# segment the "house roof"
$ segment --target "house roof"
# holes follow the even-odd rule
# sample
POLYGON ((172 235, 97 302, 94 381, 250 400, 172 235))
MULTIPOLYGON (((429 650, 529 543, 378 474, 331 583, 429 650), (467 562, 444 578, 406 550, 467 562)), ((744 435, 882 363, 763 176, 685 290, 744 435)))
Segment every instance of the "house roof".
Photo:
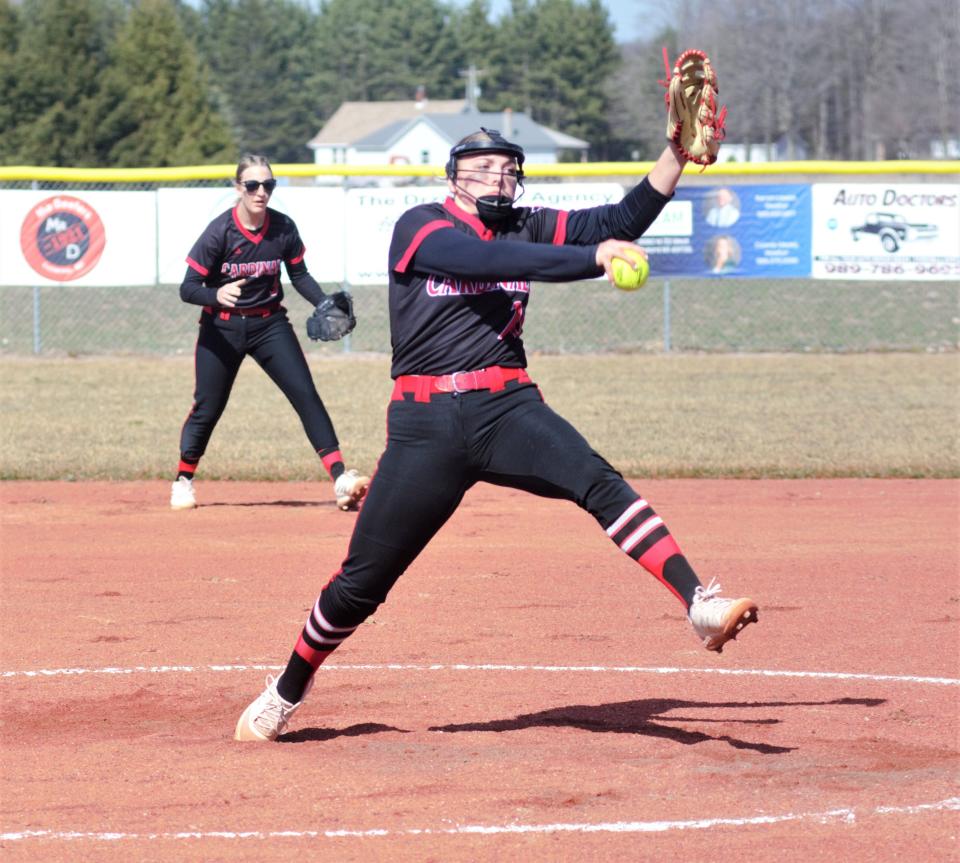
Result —
POLYGON ((384 149, 389 147, 418 122, 422 121, 428 124, 452 145, 482 127, 499 130, 507 139, 530 151, 565 149, 589 149, 588 142, 564 134, 540 125, 523 112, 490 112, 464 111, 457 113, 438 113, 431 110, 421 115, 380 124, 380 127, 354 142, 356 149, 384 149))
POLYGON ((542 126, 543 131, 554 140, 557 147, 561 149, 589 149, 589 144, 585 141, 566 134, 557 130, 542 126))
POLYGON ((411 100, 364 102, 349 101, 342 103, 314 138, 306 146, 313 148, 326 145, 349 145, 390 123, 410 120, 428 112, 432 114, 445 114, 461 112, 466 108, 467 102, 462 100, 429 100, 417 101, 411 100))

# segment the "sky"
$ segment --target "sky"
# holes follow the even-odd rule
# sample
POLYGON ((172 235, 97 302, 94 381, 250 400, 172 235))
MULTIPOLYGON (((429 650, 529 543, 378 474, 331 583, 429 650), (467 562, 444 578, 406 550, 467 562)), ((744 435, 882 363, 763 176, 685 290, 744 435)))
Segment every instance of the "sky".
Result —
MULTIPOLYGON (((660 29, 663 22, 662 16, 664 3, 653 0, 600 0, 607 9, 614 28, 614 38, 619 43, 632 41, 643 35, 650 36, 660 29)), ((509 0, 490 0, 491 18, 496 20, 511 7, 509 0)), ((198 0, 187 0, 190 5, 199 6, 198 0)), ((453 2, 463 5, 467 0, 453 0, 453 2)))
MULTIPOLYGON (((660 28, 661 20, 656 7, 662 8, 664 4, 656 3, 651 0, 600 0, 607 9, 614 31, 615 40, 619 43, 631 41, 641 37, 653 35, 660 28)), ((510 6, 509 0, 490 0, 491 16, 496 21, 510 6)))

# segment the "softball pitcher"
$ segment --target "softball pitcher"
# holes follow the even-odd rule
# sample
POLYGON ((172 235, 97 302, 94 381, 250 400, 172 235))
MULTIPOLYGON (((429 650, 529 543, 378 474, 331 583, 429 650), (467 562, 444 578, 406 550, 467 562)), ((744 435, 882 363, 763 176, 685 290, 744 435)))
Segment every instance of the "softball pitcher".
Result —
POLYGON ((170 506, 176 511, 197 507, 193 476, 225 407, 241 363, 249 353, 290 401, 297 412, 309 440, 333 481, 337 505, 344 510, 353 509, 366 493, 369 479, 345 468, 333 424, 316 389, 302 349, 282 305, 281 264, 285 266, 293 287, 316 307, 326 296, 304 264, 305 249, 293 219, 267 206, 276 184, 267 158, 249 154, 240 160, 234 177, 238 200, 235 207, 217 216, 202 233, 187 257, 188 270, 179 291, 182 301, 202 306, 195 359, 195 385, 193 405, 181 431, 179 468, 171 490, 170 506))
POLYGON ((547 406, 529 375, 521 334, 532 281, 563 282, 611 274, 614 258, 627 259, 633 243, 655 220, 677 186, 686 159, 674 142, 665 149, 647 177, 617 204, 567 212, 514 206, 517 190, 522 190, 524 151, 494 130, 483 129, 453 146, 447 166, 448 199, 408 209, 396 224, 389 254, 393 395, 388 410, 388 441, 353 531, 346 559, 320 594, 307 619, 285 671, 242 713, 235 731, 236 740, 274 741, 303 701, 319 666, 385 599, 391 587, 454 512, 468 489, 480 481, 571 501, 589 512, 617 547, 652 574, 684 607, 694 631, 708 650, 719 651, 758 615, 753 600, 721 598, 719 584, 703 586, 665 524, 650 505, 570 424, 547 406))

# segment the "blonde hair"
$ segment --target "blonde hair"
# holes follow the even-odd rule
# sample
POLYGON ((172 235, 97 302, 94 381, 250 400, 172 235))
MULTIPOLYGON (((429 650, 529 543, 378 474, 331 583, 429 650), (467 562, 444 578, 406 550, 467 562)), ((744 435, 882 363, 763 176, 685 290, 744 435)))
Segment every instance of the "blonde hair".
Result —
POLYGON ((237 166, 235 177, 236 182, 240 183, 243 172, 248 168, 256 165, 266 167, 272 175, 272 168, 269 161, 266 156, 255 154, 244 154, 241 158, 237 166))
POLYGON ((458 141, 453 147, 458 147, 465 144, 479 142, 493 142, 495 139, 487 130, 483 129, 483 130, 469 134, 458 141))

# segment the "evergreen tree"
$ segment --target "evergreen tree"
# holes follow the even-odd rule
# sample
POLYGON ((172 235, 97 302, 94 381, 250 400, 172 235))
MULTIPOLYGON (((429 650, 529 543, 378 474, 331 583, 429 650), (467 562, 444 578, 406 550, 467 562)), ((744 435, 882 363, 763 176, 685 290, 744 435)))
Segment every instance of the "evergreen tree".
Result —
POLYGON ((16 68, 16 50, 19 26, 17 10, 9 0, 0 0, 0 90, 4 95, 0 100, 0 164, 6 161, 17 118, 16 108, 13 101, 17 83, 16 68))
POLYGON ((539 123, 589 141, 593 158, 604 158, 609 137, 609 100, 606 83, 620 62, 607 12, 598 0, 581 3, 570 0, 539 0, 531 7, 514 0, 514 18, 509 43, 514 50, 526 43, 521 55, 525 61, 515 65, 513 92, 518 94, 539 123))
POLYGON ((309 160, 306 145, 322 124, 316 94, 316 59, 313 55, 317 17, 293 0, 208 0, 203 7, 204 22, 200 43, 211 68, 218 100, 242 149, 265 154, 274 162, 303 162, 309 160))
POLYGON ((0 22, 3 33, 3 52, 0 61, 5 106, 0 116, 3 126, 0 160, 8 164, 29 164, 67 166, 96 164, 90 133, 99 81, 107 60, 107 51, 118 3, 113 0, 25 0, 18 10, 5 3, 0 22), (14 33, 8 32, 11 26, 17 27, 14 33))
POLYGON ((487 55, 484 92, 494 104, 485 103, 494 110, 511 109, 525 112, 536 119, 537 112, 534 105, 534 93, 531 86, 532 70, 540 60, 533 52, 532 35, 535 31, 537 13, 529 0, 511 0, 511 11, 498 23, 496 45, 487 55))
POLYGON ((331 0, 322 10, 318 36, 317 59, 328 80, 333 82, 334 91, 325 95, 330 114, 343 101, 413 99, 419 86, 424 85, 431 98, 456 98, 463 89, 458 74, 460 60, 447 8, 436 0, 410 0, 403 4, 385 4, 379 0, 331 0))
POLYGON ((120 29, 111 51, 111 64, 104 76, 98 135, 98 153, 105 164, 128 167, 178 165, 233 162, 238 152, 226 123, 213 104, 208 83, 208 75, 192 42, 187 38, 173 0, 139 0, 120 29))
POLYGON ((490 20, 490 5, 488 0, 471 0, 459 14, 455 14, 451 21, 456 49, 456 56, 463 58, 457 73, 459 78, 460 96, 466 93, 467 81, 463 78, 472 66, 477 72, 479 94, 474 94, 480 111, 494 111, 505 107, 500 101, 498 82, 504 80, 500 70, 508 62, 502 48, 498 29, 490 20))

